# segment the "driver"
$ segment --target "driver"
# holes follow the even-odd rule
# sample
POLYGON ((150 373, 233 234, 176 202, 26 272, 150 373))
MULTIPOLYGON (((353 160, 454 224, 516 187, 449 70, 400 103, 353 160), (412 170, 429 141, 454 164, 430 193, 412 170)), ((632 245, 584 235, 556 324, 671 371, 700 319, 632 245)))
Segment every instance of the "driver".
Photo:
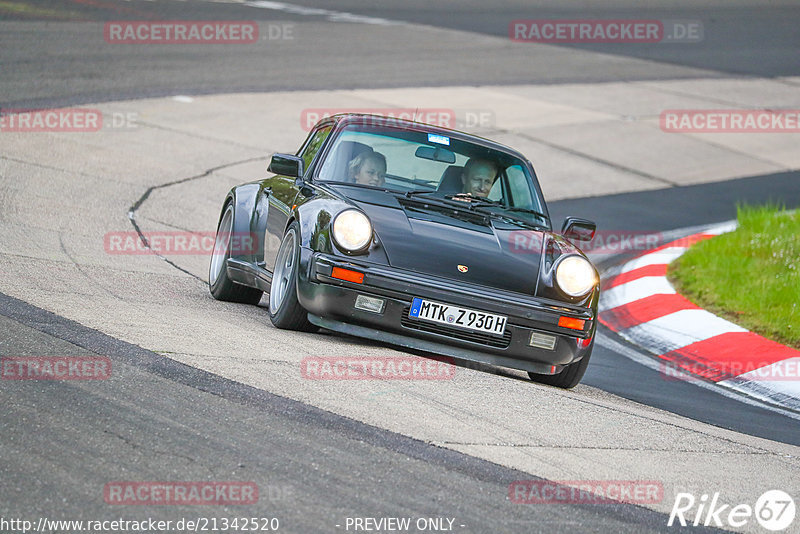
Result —
POLYGON ((384 155, 378 152, 365 152, 355 157, 348 165, 348 174, 351 181, 359 184, 383 187, 385 183, 385 176, 387 168, 386 160, 384 155))
POLYGON ((477 158, 472 158, 467 161, 461 176, 463 187, 463 193, 482 198, 487 197, 496 178, 498 173, 498 167, 496 163, 489 160, 477 158))

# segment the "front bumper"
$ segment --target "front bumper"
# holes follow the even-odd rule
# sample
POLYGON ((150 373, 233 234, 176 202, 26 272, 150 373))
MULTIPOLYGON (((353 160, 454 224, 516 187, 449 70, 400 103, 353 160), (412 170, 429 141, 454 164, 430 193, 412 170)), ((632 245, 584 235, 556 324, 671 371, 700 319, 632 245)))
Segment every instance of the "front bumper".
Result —
POLYGON ((325 255, 301 247, 298 293, 299 302, 309 313, 309 319, 317 325, 333 330, 445 355, 544 374, 560 373, 564 366, 579 360, 590 353, 596 325, 596 308, 586 308, 431 276, 387 266, 325 255), (507 316, 508 321, 504 337, 471 332, 409 318, 408 311, 413 297, 422 298, 507 316), (376 297, 386 300, 382 313, 374 313, 354 308, 357 295, 376 297), (365 273, 362 284, 331 278, 332 269, 336 266, 365 273), (532 333, 556 336, 555 346, 550 350, 530 346, 532 333), (558 327, 559 317, 584 319, 584 329, 580 331, 558 327))

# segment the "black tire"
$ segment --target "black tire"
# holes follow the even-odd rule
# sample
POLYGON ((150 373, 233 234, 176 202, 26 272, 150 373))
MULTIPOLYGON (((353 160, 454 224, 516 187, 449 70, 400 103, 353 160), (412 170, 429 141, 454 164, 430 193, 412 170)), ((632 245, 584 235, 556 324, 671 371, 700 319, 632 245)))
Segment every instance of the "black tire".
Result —
POLYGON ((269 316, 273 325, 280 329, 312 332, 317 330, 317 327, 308 321, 307 312, 300 304, 297 297, 297 283, 299 268, 300 238, 300 226, 295 220, 290 225, 285 234, 278 251, 270 290, 268 308, 269 316))
POLYGON ((576 386, 582 379, 588 366, 591 354, 591 348, 588 353, 579 361, 568 365, 559 373, 554 375, 545 375, 528 372, 529 377, 532 381, 565 389, 570 389, 576 386))
POLYGON ((230 256, 231 236, 233 232, 233 204, 229 203, 226 207, 217 229, 214 248, 209 266, 209 289, 213 297, 218 300, 249 304, 258 304, 263 296, 263 291, 233 282, 228 276, 226 266, 227 260, 230 256))

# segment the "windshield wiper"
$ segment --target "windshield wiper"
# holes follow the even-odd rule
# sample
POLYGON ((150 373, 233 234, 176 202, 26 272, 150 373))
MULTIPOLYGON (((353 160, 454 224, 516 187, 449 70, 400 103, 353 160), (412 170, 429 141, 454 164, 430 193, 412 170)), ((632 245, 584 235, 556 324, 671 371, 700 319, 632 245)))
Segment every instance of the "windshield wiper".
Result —
POLYGON ((448 200, 463 203, 468 203, 469 207, 490 206, 506 207, 501 201, 491 200, 487 198, 477 197, 467 193, 455 193, 457 194, 446 195, 444 198, 448 200))
MULTIPOLYGON (((489 215, 495 218, 500 218, 518 223, 540 227, 547 227, 544 225, 538 224, 526 219, 514 216, 509 213, 522 213, 534 215, 544 220, 550 220, 547 216, 539 211, 528 208, 506 206, 502 201, 494 200, 483 198, 477 198, 467 195, 461 194, 452 196, 463 200, 451 200, 450 204, 471 200, 469 206, 471 210, 476 210, 489 215), (500 208, 502 211, 497 211, 485 208, 500 208)), ((447 197, 449 200, 453 197, 447 197)))
POLYGON ((505 208, 506 211, 530 214, 535 215, 549 221, 549 217, 545 214, 536 210, 530 208, 514 207, 509 207, 505 208))
MULTIPOLYGON (((545 225, 536 224, 529 220, 512 216, 507 212, 514 212, 532 214, 547 220, 549 219, 545 214, 529 208, 509 207, 505 205, 502 201, 479 197, 464 193, 457 193, 438 198, 434 198, 421 200, 425 203, 446 208, 453 208, 461 211, 472 212, 480 211, 480 213, 496 218, 500 218, 518 223, 540 227, 545 227, 545 225), (496 211, 479 208, 501 208, 503 211, 496 211)), ((435 190, 412 190, 404 193, 404 196, 409 199, 416 195, 427 193, 435 193, 435 190)))
MULTIPOLYGON (((411 198, 412 196, 429 193, 435 193, 436 191, 437 190, 425 189, 421 189, 419 190, 410 190, 402 193, 406 198, 411 198)), ((401 193, 401 192, 397 191, 397 193, 401 193)))
POLYGON ((478 207, 498 207, 507 212, 525 213, 535 215, 544 219, 549 220, 549 217, 543 213, 530 208, 516 207, 512 207, 508 206, 503 202, 499 200, 494 200, 486 198, 476 197, 463 193, 457 193, 459 194, 445 196, 446 199, 462 202, 470 202, 470 206, 477 208, 478 207))
POLYGON ((389 193, 399 193, 399 191, 389 189, 384 186, 376 186, 368 184, 362 184, 354 182, 350 182, 331 180, 325 180, 317 182, 319 184, 342 185, 350 187, 354 187, 358 188, 367 189, 377 190, 389 193))
POLYGON ((510 222, 527 227, 534 227, 547 229, 546 225, 541 224, 528 219, 502 212, 486 210, 479 206, 477 212, 482 214, 486 214, 491 218, 503 220, 507 222, 510 222))
MULTIPOLYGON (((435 207, 441 209, 449 210, 455 212, 460 212, 474 216, 477 215, 476 213, 470 205, 459 202, 453 201, 440 197, 435 197, 417 198, 415 195, 422 193, 423 191, 411 191, 411 195, 407 195, 405 199, 407 202, 411 202, 429 207, 435 207)), ((484 214, 478 216, 485 218, 484 214)), ((425 191, 424 192, 436 192, 434 191, 425 191)), ((398 192, 397 195, 402 194, 398 192)))

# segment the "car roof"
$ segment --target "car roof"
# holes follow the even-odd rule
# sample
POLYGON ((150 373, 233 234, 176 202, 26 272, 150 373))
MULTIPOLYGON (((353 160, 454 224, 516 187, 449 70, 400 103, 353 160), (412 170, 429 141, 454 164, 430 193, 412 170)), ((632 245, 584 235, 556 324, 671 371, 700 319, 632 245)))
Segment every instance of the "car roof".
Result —
POLYGON ((421 122, 411 121, 406 119, 363 113, 339 113, 326 118, 319 121, 318 125, 331 120, 336 122, 340 128, 352 123, 364 122, 366 118, 374 125, 399 127, 399 128, 438 134, 481 145, 485 147, 511 154, 527 162, 528 158, 518 151, 510 147, 482 137, 464 132, 421 122))

